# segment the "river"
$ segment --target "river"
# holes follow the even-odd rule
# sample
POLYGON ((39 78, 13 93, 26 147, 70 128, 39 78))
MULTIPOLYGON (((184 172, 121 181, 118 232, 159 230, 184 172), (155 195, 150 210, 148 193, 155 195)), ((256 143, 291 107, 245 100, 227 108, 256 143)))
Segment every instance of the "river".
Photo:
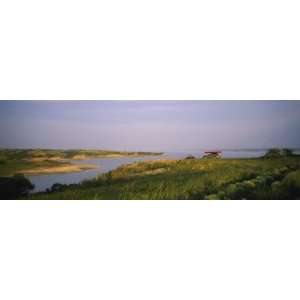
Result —
MULTIPOLYGON (((157 156, 126 157, 112 158, 104 158, 84 160, 81 161, 77 160, 73 160, 70 162, 77 164, 91 164, 99 166, 98 168, 79 172, 69 173, 55 174, 51 174, 27 176, 29 180, 33 183, 35 187, 33 192, 43 191, 50 187, 55 183, 67 184, 78 183, 84 180, 93 178, 100 174, 113 170, 122 165, 132 163, 136 161, 141 161, 165 159, 180 159, 185 157, 188 155, 193 155, 196 157, 202 157, 204 151, 180 151, 176 152, 167 152, 163 155, 157 156)), ((222 150, 222 158, 250 158, 259 157, 264 155, 266 151, 264 150, 222 150)))

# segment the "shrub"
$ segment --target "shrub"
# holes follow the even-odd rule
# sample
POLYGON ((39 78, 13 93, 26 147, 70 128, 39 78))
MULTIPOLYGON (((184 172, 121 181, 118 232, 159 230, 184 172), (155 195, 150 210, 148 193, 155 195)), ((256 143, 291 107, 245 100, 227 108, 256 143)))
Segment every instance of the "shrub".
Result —
POLYGON ((218 199, 222 200, 226 199, 226 195, 224 191, 220 191, 220 193, 219 191, 217 195, 218 199))
POLYGON ((254 180, 254 184, 255 183, 257 187, 261 187, 265 185, 265 181, 263 176, 256 176, 258 177, 254 180))
POLYGON ((195 159, 197 158, 192 155, 188 155, 188 156, 184 158, 187 160, 191 159, 195 159))
POLYGON ((271 184, 274 180, 273 181, 273 176, 271 175, 266 175, 264 178, 264 183, 267 184, 271 184))
POLYGON ((207 195, 205 198, 205 200, 218 200, 219 199, 218 194, 209 194, 211 195, 207 195))
POLYGON ((289 170, 288 167, 283 167, 280 169, 281 173, 285 173, 289 170))
POLYGON ((65 187, 66 189, 67 185, 58 183, 54 183, 51 188, 51 192, 55 192, 62 191, 65 187))
POLYGON ((27 196, 31 190, 33 190, 34 186, 30 181, 21 174, 17 174, 12 177, 0 177, 0 199, 16 199, 22 197, 27 196))
POLYGON ((112 171, 110 171, 105 174, 106 182, 109 183, 112 181, 112 171))
POLYGON ((230 184, 226 190, 226 194, 229 199, 234 199, 236 195, 238 189, 237 188, 236 184, 230 184))
POLYGON ((281 182, 279 181, 274 181, 271 185, 271 189, 273 193, 279 192, 278 191, 279 187, 280 189, 281 182))
POLYGON ((270 159, 273 158, 278 158, 282 157, 282 153, 281 153, 280 149, 274 148, 269 150, 268 150, 266 154, 265 153, 264 158, 270 159))
POLYGON ((289 173, 285 178, 284 178, 281 184, 281 187, 283 190, 287 195, 287 197, 293 199, 300 198, 300 170, 289 173))
POLYGON ((283 155, 286 156, 293 156, 294 154, 293 155, 293 150, 286 148, 282 150, 283 155))
POLYGON ((282 175, 282 171, 281 173, 280 169, 274 169, 273 174, 272 172, 273 177, 275 180, 281 177, 282 175))
POLYGON ((245 189, 246 188, 250 190, 254 189, 256 188, 256 184, 255 184, 254 180, 248 180, 244 182, 245 189))

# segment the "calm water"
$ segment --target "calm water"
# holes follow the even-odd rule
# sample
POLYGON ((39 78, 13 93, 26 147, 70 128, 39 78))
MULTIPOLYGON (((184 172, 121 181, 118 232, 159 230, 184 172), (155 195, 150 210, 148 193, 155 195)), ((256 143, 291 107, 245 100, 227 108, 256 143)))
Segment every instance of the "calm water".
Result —
MULTIPOLYGON (((71 173, 63 174, 59 174, 28 176, 30 180, 35 186, 34 192, 43 191, 50 187, 55 183, 67 184, 78 183, 86 179, 90 179, 95 177, 99 174, 105 173, 114 169, 122 165, 131 163, 137 161, 156 160, 168 158, 173 159, 178 159, 186 157, 188 155, 193 155, 196 157, 200 157, 203 155, 203 151, 183 151, 181 152, 173 152, 167 153, 161 156, 151 156, 133 157, 109 158, 93 159, 81 161, 73 161, 73 163, 80 164, 92 164, 100 166, 96 169, 88 170, 80 172, 71 173)), ((256 150, 256 151, 251 150, 247 151, 226 151, 228 150, 222 152, 222 158, 244 158, 259 157, 265 154, 265 151, 256 150)))
POLYGON ((29 180, 34 184, 35 188, 33 192, 43 191, 50 187, 55 183, 67 184, 78 183, 86 179, 90 179, 95 177, 99 174, 102 174, 110 171, 120 166, 125 164, 129 164, 136 161, 141 161, 161 159, 163 156, 146 156, 144 157, 132 157, 110 158, 92 159, 79 161, 73 160, 72 163, 77 164, 90 164, 97 165, 99 168, 79 172, 60 174, 51 174, 28 176, 29 180))

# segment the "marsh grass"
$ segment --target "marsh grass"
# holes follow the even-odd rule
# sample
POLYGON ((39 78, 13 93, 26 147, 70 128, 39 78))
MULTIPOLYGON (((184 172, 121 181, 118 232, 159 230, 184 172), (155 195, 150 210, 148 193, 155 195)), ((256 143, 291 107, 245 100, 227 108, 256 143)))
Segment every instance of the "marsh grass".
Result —
POLYGON ((68 186, 57 192, 49 193, 38 193, 30 196, 34 199, 285 199, 289 198, 295 199, 300 197, 299 183, 300 179, 299 170, 300 160, 297 156, 288 158, 270 159, 215 159, 205 160, 201 159, 165 160, 141 162, 125 165, 91 180, 86 180, 79 184, 68 186))

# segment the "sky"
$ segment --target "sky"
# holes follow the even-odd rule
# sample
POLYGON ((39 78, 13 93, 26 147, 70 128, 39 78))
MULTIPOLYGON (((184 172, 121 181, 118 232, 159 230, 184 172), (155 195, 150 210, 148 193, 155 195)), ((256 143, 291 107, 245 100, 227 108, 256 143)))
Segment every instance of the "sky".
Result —
POLYGON ((154 151, 181 151, 203 149, 237 149, 283 147, 300 148, 300 101, 0 101, 0 148, 15 148, 98 149, 154 151))

